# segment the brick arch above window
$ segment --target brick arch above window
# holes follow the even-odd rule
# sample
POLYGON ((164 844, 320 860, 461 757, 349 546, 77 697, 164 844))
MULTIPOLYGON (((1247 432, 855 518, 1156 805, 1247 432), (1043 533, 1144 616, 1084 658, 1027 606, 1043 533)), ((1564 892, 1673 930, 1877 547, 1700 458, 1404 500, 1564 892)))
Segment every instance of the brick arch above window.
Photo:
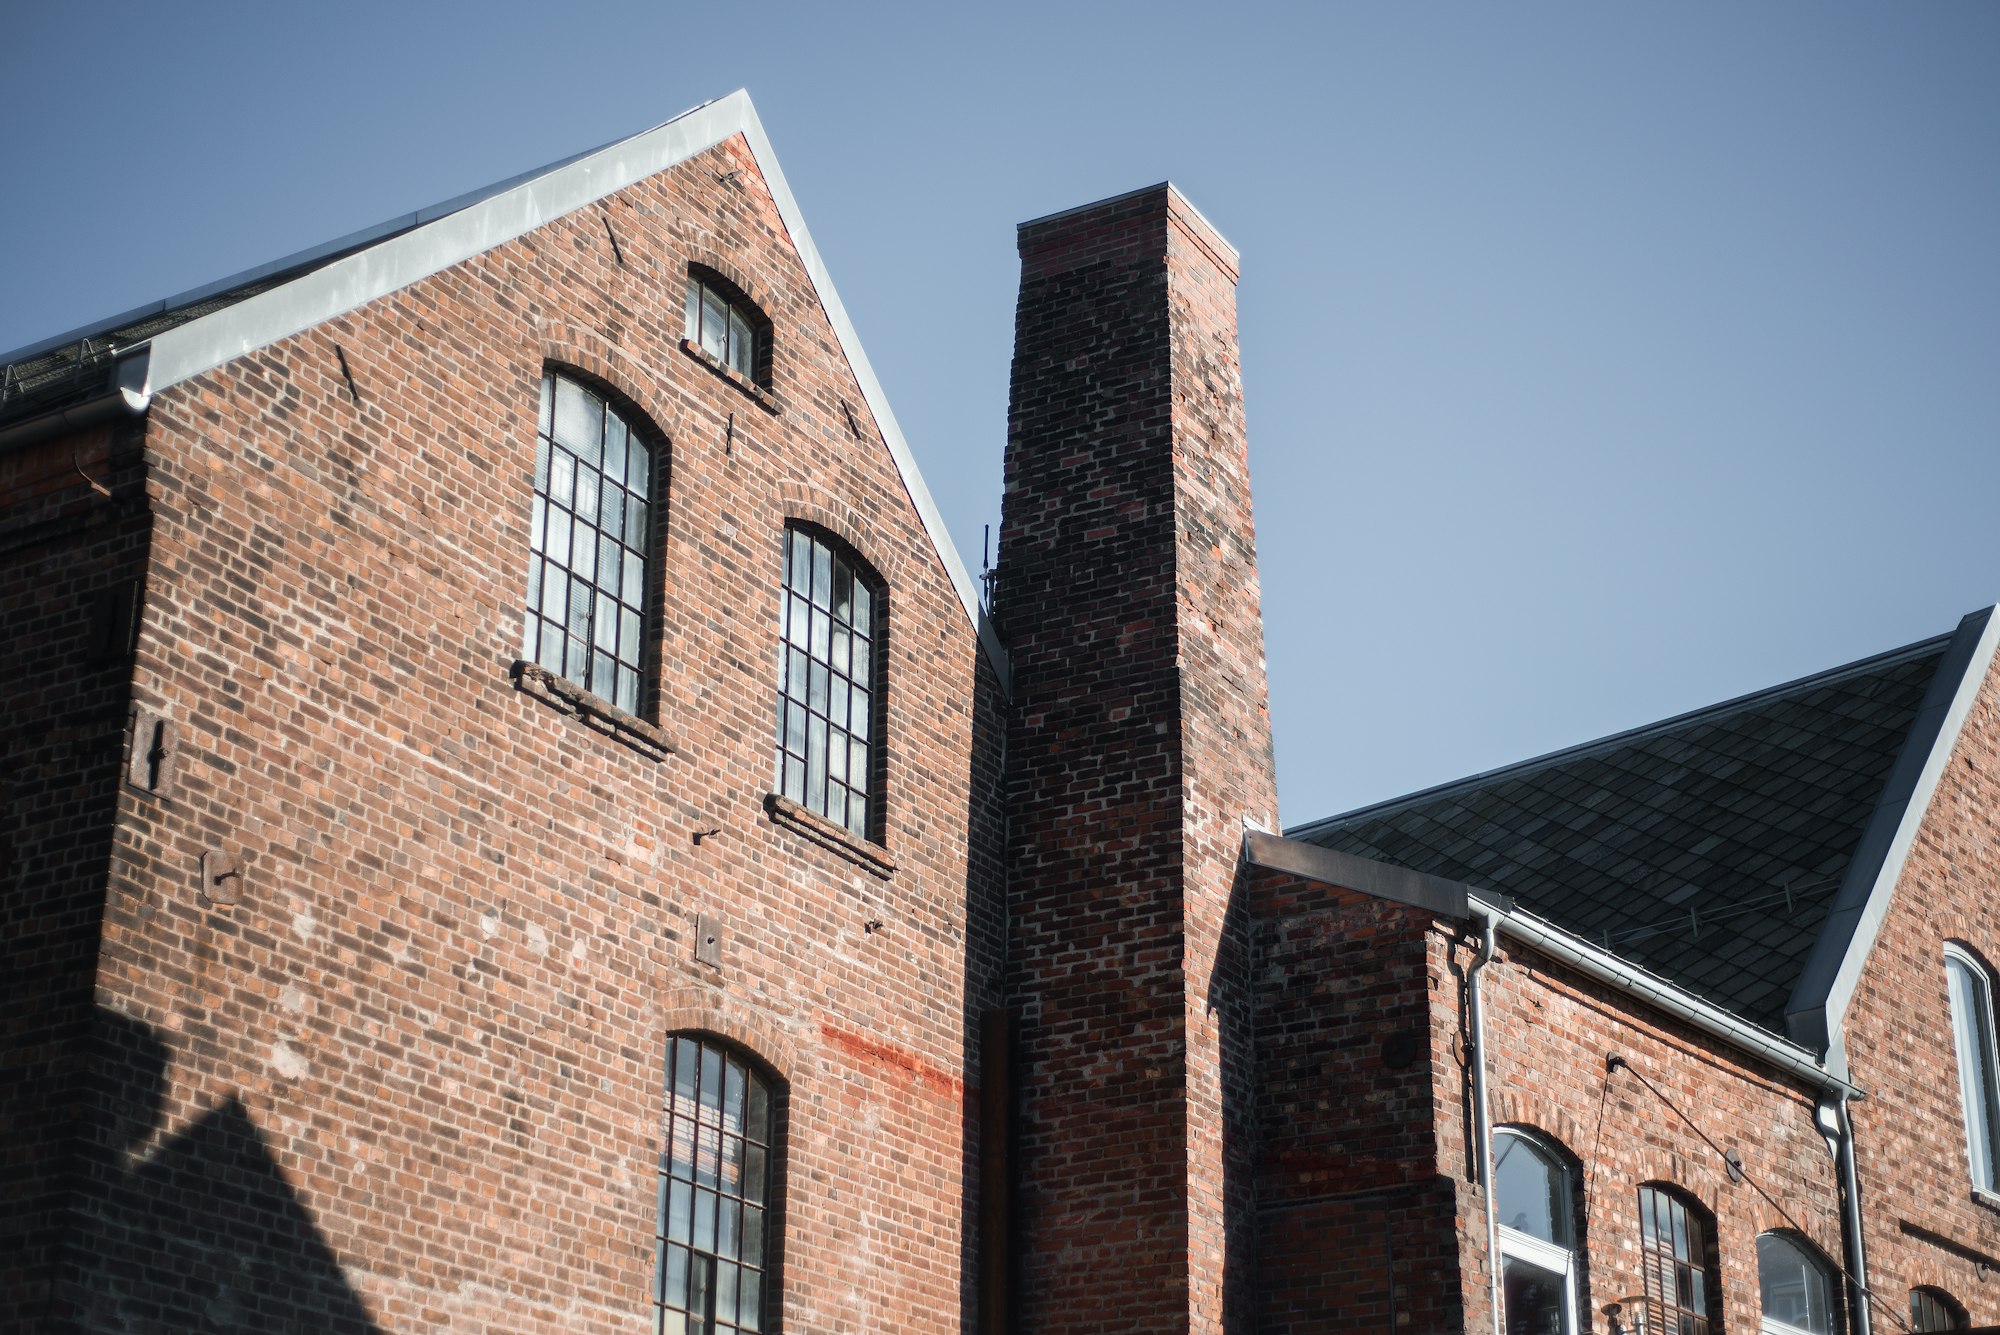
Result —
POLYGON ((670 996, 656 1019, 661 1031, 669 1035, 684 1032, 710 1034, 756 1059, 780 1085, 789 1087, 802 1077, 809 1078, 812 1064, 788 1035, 759 1014, 731 1005, 727 998, 715 998, 704 990, 685 988, 670 996))
POLYGON ((543 321, 535 343, 540 359, 532 369, 536 383, 545 368, 573 368, 617 394, 641 412, 664 438, 671 439, 672 433, 667 426, 674 416, 673 404, 658 392, 668 382, 665 366, 608 338, 600 331, 564 322, 543 321))
POLYGON ((826 531, 855 553, 892 592, 909 589, 913 575, 909 567, 907 553, 858 508, 823 487, 801 479, 782 479, 777 487, 782 522, 798 521, 826 531))
POLYGON ((1568 1147, 1580 1144, 1591 1144, 1592 1137, 1565 1108, 1549 1105, 1543 1100, 1525 1098, 1514 1092, 1495 1090, 1492 1097, 1493 1117, 1496 1128, 1510 1127, 1553 1142, 1570 1158, 1574 1167, 1582 1162, 1568 1147))

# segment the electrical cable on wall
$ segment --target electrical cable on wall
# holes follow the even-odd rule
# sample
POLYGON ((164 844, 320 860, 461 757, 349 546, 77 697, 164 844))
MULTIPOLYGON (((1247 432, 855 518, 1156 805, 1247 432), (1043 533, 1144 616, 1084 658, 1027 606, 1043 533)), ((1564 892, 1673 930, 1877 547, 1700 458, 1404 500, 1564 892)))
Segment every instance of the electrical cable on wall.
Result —
MULTIPOLYGON (((1606 1057, 1607 1085, 1611 1071, 1626 1070, 1695 1133, 1724 1163, 1731 1177, 1746 1182, 1800 1237, 1811 1238, 1811 1234, 1751 1176, 1748 1170, 1713 1139, 1683 1110, 1641 1071, 1620 1055, 1611 1054, 1606 1057)), ((1824 1248, 1819 1248, 1843 1278, 1855 1289, 1862 1293, 1877 1310, 1885 1311, 1900 1329, 1909 1335, 1911 1328, 1898 1311, 1883 1300, 1824 1248)))

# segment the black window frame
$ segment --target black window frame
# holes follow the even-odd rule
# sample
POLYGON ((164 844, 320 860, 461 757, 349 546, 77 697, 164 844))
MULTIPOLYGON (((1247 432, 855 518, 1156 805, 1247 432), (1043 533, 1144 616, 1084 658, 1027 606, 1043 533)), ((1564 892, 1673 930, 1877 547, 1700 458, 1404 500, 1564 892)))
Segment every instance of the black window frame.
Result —
POLYGON ((668 455, 667 442, 630 400, 599 380, 565 365, 545 365, 537 423, 534 484, 519 649, 521 657, 635 717, 647 717, 655 694, 660 552, 668 455), (594 422, 596 441, 585 439, 594 422), (579 613, 580 596, 589 606, 579 613))
POLYGON ((1647 1310, 1646 1335, 1717 1335, 1723 1327, 1715 1222, 1713 1216, 1684 1191, 1667 1183, 1644 1183, 1638 1189, 1642 1286, 1647 1310), (1684 1251, 1678 1238, 1688 1240, 1684 1251))
POLYGON ((685 283, 683 338, 706 357, 761 389, 769 389, 771 380, 773 324, 738 285, 715 270, 699 265, 690 265, 685 283))
POLYGON ((784 1175, 785 1084, 769 1066, 739 1044, 702 1030, 669 1033, 664 1056, 651 1301, 656 1335, 766 1335, 779 1329, 784 1175), (729 1090, 738 1089, 733 1115, 729 1090))
POLYGON ((773 790, 857 838, 879 845, 884 842, 884 700, 888 586, 852 546, 819 525, 794 520, 784 525, 780 572, 773 790), (843 575, 850 595, 846 622, 839 615, 843 575), (837 760, 832 756, 836 732, 847 753, 837 760), (796 564, 802 553, 810 563, 802 577, 796 564), (826 586, 822 599, 822 554, 826 586), (823 617, 825 650, 820 652, 823 617))

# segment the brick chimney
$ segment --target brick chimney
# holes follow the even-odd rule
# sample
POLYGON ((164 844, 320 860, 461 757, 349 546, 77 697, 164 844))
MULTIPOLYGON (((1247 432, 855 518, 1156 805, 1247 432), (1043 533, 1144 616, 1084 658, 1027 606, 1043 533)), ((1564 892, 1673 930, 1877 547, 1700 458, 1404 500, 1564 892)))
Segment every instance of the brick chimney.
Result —
POLYGON ((996 613, 1013 649, 1014 715, 1009 738, 1011 991, 1019 1015, 1017 1328, 1044 1333, 1247 1329, 1250 1235, 1248 1029, 1237 871, 1244 821, 1271 828, 1276 809, 1235 315, 1236 252, 1166 183, 1023 225, 996 613))

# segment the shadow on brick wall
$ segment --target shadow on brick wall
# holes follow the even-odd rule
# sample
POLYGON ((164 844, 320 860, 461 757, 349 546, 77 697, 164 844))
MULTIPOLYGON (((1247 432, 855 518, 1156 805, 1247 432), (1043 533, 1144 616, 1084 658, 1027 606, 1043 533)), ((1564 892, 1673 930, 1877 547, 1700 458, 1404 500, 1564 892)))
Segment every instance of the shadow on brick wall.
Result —
POLYGON ((97 1012, 92 1107, 82 1180, 64 1259, 59 1331, 223 1335, 293 1331, 361 1335, 378 1330, 300 1197, 290 1186, 250 1112, 235 1095, 196 1118, 186 1129, 147 1149, 160 1112, 170 1054, 165 1044, 145 1025, 100 1007, 97 1012))

